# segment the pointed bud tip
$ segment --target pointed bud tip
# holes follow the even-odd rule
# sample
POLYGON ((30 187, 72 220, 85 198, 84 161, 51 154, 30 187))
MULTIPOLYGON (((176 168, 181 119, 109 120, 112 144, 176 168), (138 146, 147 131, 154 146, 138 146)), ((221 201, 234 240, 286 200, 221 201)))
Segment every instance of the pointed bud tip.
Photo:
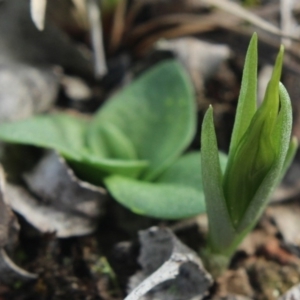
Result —
POLYGON ((270 82, 272 81, 274 85, 275 83, 277 86, 280 81, 281 73, 282 73, 282 69, 284 54, 284 47, 285 46, 281 45, 278 53, 276 59, 275 64, 273 70, 272 76, 270 82))
POLYGON ((280 61, 282 65, 283 60, 284 52, 285 47, 284 49, 284 45, 281 44, 279 50, 277 57, 277 60, 281 60, 280 61))
POLYGON ((280 60, 283 60, 284 52, 284 47, 281 43, 277 57, 278 60, 280 57, 280 60))
POLYGON ((213 111, 213 107, 210 103, 207 110, 208 111, 213 111))
MULTIPOLYGON (((203 123, 205 123, 205 120, 208 118, 213 118, 213 108, 211 104, 210 104, 204 115, 203 123)), ((202 125, 203 127, 203 124, 202 125)))
POLYGON ((255 31, 252 35, 249 45, 250 48, 250 45, 255 44, 253 45, 257 46, 258 40, 258 36, 256 32, 255 31))

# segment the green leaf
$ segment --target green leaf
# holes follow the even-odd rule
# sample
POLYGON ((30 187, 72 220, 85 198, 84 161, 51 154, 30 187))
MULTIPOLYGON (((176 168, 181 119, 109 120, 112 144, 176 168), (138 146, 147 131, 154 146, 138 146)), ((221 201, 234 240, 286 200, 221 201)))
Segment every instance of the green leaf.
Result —
POLYGON ((201 192, 203 190, 202 185, 202 179, 200 157, 200 152, 192 152, 182 156, 155 180, 155 183, 168 183, 182 185, 193 188, 197 189, 201 192))
POLYGON ((175 161, 191 141, 195 132, 196 122, 196 111, 192 88, 189 80, 183 68, 176 61, 167 61, 159 64, 148 71, 141 76, 125 89, 106 102, 95 117, 88 132, 88 146, 91 147, 95 138, 95 132, 104 128, 109 124, 114 124, 124 136, 128 138, 132 144, 137 154, 138 159, 150 161, 149 167, 142 177, 146 180, 152 180, 156 177, 174 161, 175 161))
POLYGON ((90 136, 89 143, 89 147, 93 154, 103 158, 112 158, 123 159, 129 159, 137 160, 137 155, 133 145, 127 137, 114 124, 109 123, 104 126, 98 127, 91 126, 89 136, 90 136))
POLYGON ((109 191, 118 202, 138 214, 145 215, 157 218, 170 219, 179 219, 194 216, 205 211, 204 198, 197 190, 192 188, 178 185, 153 183, 140 181, 119 176, 112 176, 105 179, 105 183, 109 191))
POLYGON ((219 159, 219 155, 213 119, 213 108, 210 106, 206 113, 202 124, 201 139, 201 163, 202 169, 203 187, 209 222, 209 242, 210 250, 215 253, 221 252, 222 254, 230 253, 232 249, 232 242, 235 238, 235 231, 228 212, 225 198, 224 197, 222 183, 222 173, 219 159))
POLYGON ((70 164, 80 176, 93 182, 100 183, 103 177, 114 174, 130 177, 144 177, 148 179, 156 177, 179 156, 192 139, 195 128, 196 110, 191 88, 185 73, 178 63, 169 61, 158 65, 142 76, 119 94, 107 102, 91 123, 66 115, 54 115, 38 116, 24 121, 11 124, 5 124, 0 127, 0 137, 3 141, 27 144, 54 149, 67 158, 70 164))
POLYGON ((131 178, 139 177, 142 172, 148 167, 149 163, 144 160, 130 160, 112 159, 102 158, 89 154, 83 156, 82 160, 80 161, 69 160, 69 163, 79 177, 91 183, 101 185, 104 178, 112 174, 121 175, 131 178))
POLYGON ((230 161, 233 156, 239 142, 245 133, 256 111, 256 104, 257 82, 257 35, 258 34, 254 33, 249 44, 246 56, 240 92, 237 108, 234 126, 231 138, 229 156, 230 161))
MULTIPOLYGON (((255 225, 262 213, 272 192, 281 178, 284 171, 295 153, 296 143, 290 143, 292 124, 292 111, 290 99, 283 85, 279 82, 282 68, 284 48, 281 46, 267 90, 262 104, 256 112, 254 104, 256 89, 249 93, 249 97, 240 97, 238 110, 233 135, 231 142, 229 159, 224 176, 222 176, 217 153, 217 144, 213 121, 213 113, 211 107, 206 113, 202 127, 202 165, 203 185, 209 222, 209 249, 208 253, 231 255, 243 238, 255 225)), ((243 80, 247 89, 251 83, 256 87, 256 65, 257 61, 256 52, 256 36, 254 36, 248 49, 247 60, 243 80)))
POLYGON ((277 156, 270 170, 264 179, 249 206, 238 227, 238 231, 242 231, 254 225, 262 213, 268 201, 270 196, 282 175, 282 170, 287 157, 292 129, 292 110, 290 98, 286 90, 282 84, 279 85, 280 103, 280 110, 276 121, 275 128, 272 133, 274 146, 277 150, 277 156))
MULTIPOLYGON (((181 157, 174 163, 160 176, 159 176, 155 182, 164 183, 169 183, 182 185, 191 187, 197 189, 201 192, 203 189, 202 184, 202 180, 201 161, 200 152, 189 152, 181 157)), ((225 170, 228 158, 226 154, 219 152, 220 162, 222 171, 225 170)))
MULTIPOLYGON (((235 175, 229 176, 229 172, 235 174, 237 170, 232 170, 232 166, 236 160, 236 154, 239 145, 249 126, 256 111, 257 76, 257 63, 258 59, 257 54, 257 34, 254 33, 249 44, 244 65, 243 74, 239 98, 238 101, 235 119, 231 140, 229 152, 229 159, 223 185, 224 187, 225 197, 227 201, 227 206, 231 213, 233 219, 239 219, 236 215, 236 211, 245 211, 247 200, 241 201, 237 201, 237 205, 232 205, 228 199, 230 196, 235 197, 237 196, 227 191, 232 184, 232 177, 235 175)), ((247 191, 246 193, 242 192, 239 193, 245 197, 250 196, 247 191)), ((246 186, 243 184, 239 184, 241 189, 246 186)), ((248 170, 244 172, 250 171, 248 170)))
POLYGON ((105 179, 105 183, 109 191, 118 202, 135 212, 141 214, 158 218, 169 219, 178 219, 193 216, 205 212, 204 196, 202 190, 201 179, 200 152, 185 155, 179 159, 153 183, 138 181, 119 176, 111 176, 105 179))
POLYGON ((276 158, 279 147, 274 142, 274 127, 278 120, 277 120, 279 109, 279 83, 281 72, 283 57, 283 48, 281 48, 277 57, 272 76, 267 88, 263 103, 259 108, 253 117, 247 130, 239 142, 236 149, 232 161, 229 157, 229 162, 225 173, 223 186, 228 208, 233 222, 235 226, 239 223, 262 182, 273 165, 276 158))
POLYGON ((1 124, 0 129, 0 140, 5 142, 25 144, 41 147, 50 148, 56 150, 66 157, 75 160, 81 160, 81 153, 85 151, 84 139, 87 123, 85 120, 64 114, 54 114, 52 115, 37 116, 26 120, 5 124, 1 124))

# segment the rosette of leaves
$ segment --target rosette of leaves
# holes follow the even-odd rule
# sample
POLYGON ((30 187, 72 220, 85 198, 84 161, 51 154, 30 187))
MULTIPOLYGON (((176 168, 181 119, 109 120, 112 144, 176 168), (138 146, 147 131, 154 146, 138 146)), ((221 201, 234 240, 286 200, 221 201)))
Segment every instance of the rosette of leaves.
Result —
POLYGON ((201 152, 203 186, 206 200, 209 225, 209 253, 230 256, 244 237, 255 225, 262 213, 269 199, 272 192, 283 176, 295 153, 298 144, 294 139, 290 143, 292 127, 292 108, 288 93, 280 81, 284 50, 282 45, 277 57, 271 78, 267 87, 263 102, 258 109, 256 104, 257 82, 257 37, 254 33, 248 49, 244 68, 241 89, 237 109, 226 170, 222 172, 220 164, 215 131, 213 121, 213 110, 211 106, 207 111, 202 124, 201 152))
POLYGON ((110 99, 104 104, 90 121, 65 114, 53 114, 36 116, 30 119, 0 126, 0 139, 7 142, 27 144, 56 150, 65 157, 69 164, 81 178, 95 184, 104 184, 116 200, 135 212, 155 217, 174 219, 192 216, 205 211, 204 195, 202 190, 199 152, 182 155, 194 136, 196 127, 196 110, 193 92, 190 82, 183 68, 176 61, 168 61, 159 64, 146 72, 123 90, 110 99))

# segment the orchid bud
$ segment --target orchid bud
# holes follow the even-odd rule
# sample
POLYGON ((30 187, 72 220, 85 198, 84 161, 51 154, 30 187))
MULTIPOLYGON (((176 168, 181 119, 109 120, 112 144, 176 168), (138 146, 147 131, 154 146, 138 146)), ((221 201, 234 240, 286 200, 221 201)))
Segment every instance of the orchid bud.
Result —
POLYGON ((271 79, 268 84, 266 93, 262 104, 253 116, 250 124, 245 133, 241 138, 237 145, 236 149, 231 150, 232 159, 229 160, 224 177, 224 194, 232 221, 237 225, 255 194, 274 162, 278 154, 278 150, 273 140, 274 138, 273 133, 279 111, 279 83, 281 72, 284 51, 283 46, 281 46, 275 65, 271 79))
POLYGON ((282 45, 277 57, 274 69, 261 106, 257 109, 256 105, 257 81, 257 35, 254 34, 249 45, 246 57, 241 88, 230 146, 227 165, 224 174, 221 167, 215 130, 213 120, 213 110, 211 106, 206 113, 202 124, 201 145, 202 178, 209 223, 209 252, 230 256, 244 237, 255 225, 262 213, 274 189, 282 178, 284 173, 294 157, 297 147, 297 141, 291 140, 292 122, 292 110, 290 98, 284 87, 280 82, 281 71, 284 51, 282 45))

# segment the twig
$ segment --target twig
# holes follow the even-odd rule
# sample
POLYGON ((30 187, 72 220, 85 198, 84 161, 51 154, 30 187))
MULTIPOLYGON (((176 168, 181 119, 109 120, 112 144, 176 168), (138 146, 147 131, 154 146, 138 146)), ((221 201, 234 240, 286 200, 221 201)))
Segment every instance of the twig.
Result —
POLYGON ((125 23, 125 16, 127 4, 127 0, 121 0, 123 1, 119 1, 116 7, 114 14, 112 26, 110 44, 109 50, 112 52, 116 50, 120 44, 123 36, 125 23))
POLYGON ((287 34, 285 33, 275 26, 261 18, 255 14, 236 3, 228 0, 200 0, 201 2, 206 4, 209 5, 214 6, 226 12, 236 16, 270 33, 281 36, 290 37, 288 38, 299 40, 295 35, 291 34, 287 34))
MULTIPOLYGON (((281 0, 280 3, 280 7, 281 25, 282 31, 286 34, 294 34, 295 32, 295 28, 297 28, 297 24, 293 16, 293 12, 294 0, 281 0)), ((286 46, 284 47, 290 48, 292 42, 290 38, 282 38, 282 43, 286 46)))
POLYGON ((101 77, 107 73, 107 67, 105 57, 104 47, 103 42, 103 38, 101 18, 100 8, 96 0, 87 0, 87 12, 90 25, 92 45, 93 46, 95 65, 95 75, 97 78, 101 77))

